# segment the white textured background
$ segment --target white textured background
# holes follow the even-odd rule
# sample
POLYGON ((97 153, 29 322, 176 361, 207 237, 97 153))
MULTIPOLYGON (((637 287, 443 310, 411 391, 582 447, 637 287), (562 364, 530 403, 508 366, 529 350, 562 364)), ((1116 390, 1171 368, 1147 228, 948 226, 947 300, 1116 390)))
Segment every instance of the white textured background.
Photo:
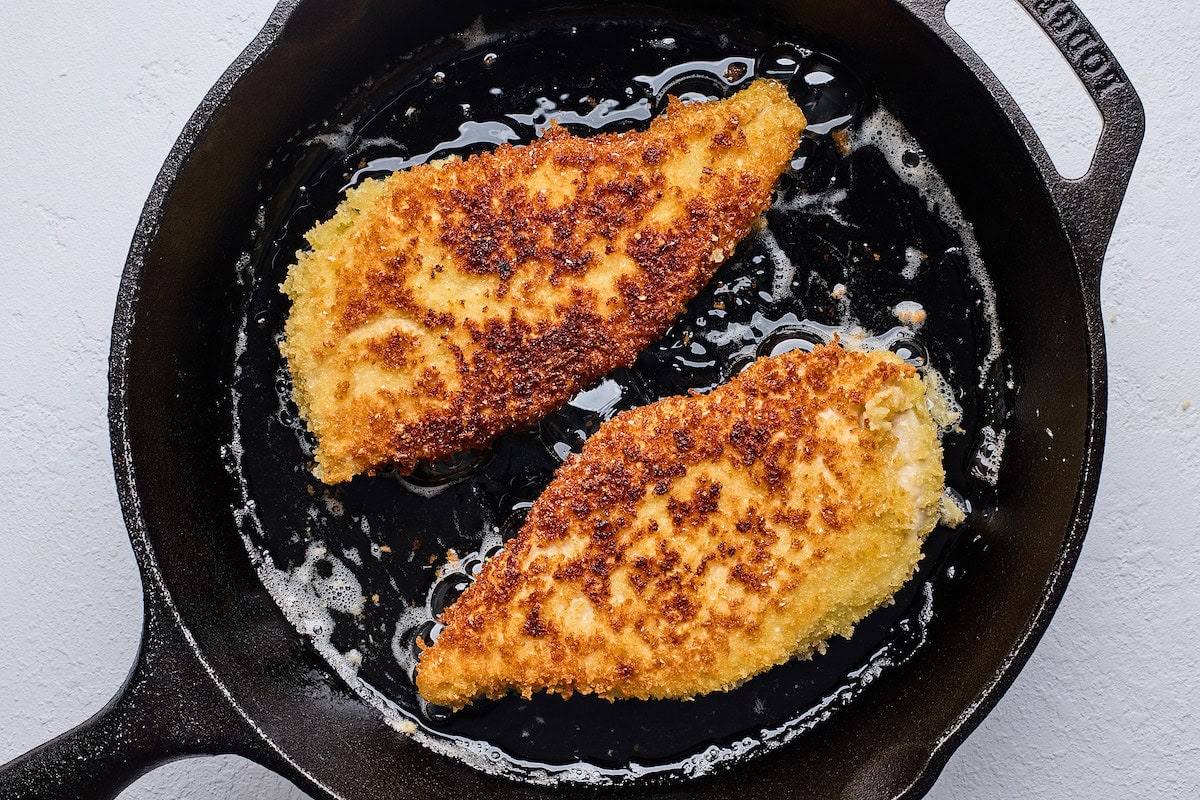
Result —
MULTIPOLYGON (((46 0, 27 4, 6 3, 0 24, 0 480, 8 506, 0 539, 0 763, 83 720, 110 698, 132 662, 140 625, 139 582, 114 493, 105 414, 108 335, 119 274, 141 205, 175 136, 204 93, 265 20, 271 0, 211 0, 192 4, 131 0, 107 5, 78 0, 46 0)), ((1111 402, 1107 455, 1094 523, 1069 591, 1040 648, 999 706, 953 758, 931 796, 935 798, 1192 798, 1200 796, 1200 436, 1200 159, 1195 142, 1200 98, 1195 42, 1200 38, 1200 5, 1189 0, 1079 0, 1139 88, 1149 115, 1145 147, 1109 252, 1103 290, 1110 350, 1111 402)), ((952 20, 1010 60, 1000 71, 1036 118, 1049 121, 1043 134, 1067 172, 1086 164, 1089 113, 1068 82, 1053 78, 1053 59, 1010 0, 958 0, 952 20)), ((123 798, 298 800, 305 796, 285 781, 237 758, 205 758, 168 765, 137 782, 123 798)))

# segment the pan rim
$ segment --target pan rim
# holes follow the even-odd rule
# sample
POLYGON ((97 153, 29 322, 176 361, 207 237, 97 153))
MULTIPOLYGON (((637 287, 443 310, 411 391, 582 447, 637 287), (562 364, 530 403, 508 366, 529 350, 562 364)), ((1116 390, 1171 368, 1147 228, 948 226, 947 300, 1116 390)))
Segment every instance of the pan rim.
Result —
POLYGON ((129 407, 129 350, 135 328, 146 256, 157 235, 166 205, 182 169, 241 79, 263 61, 282 40, 288 21, 305 0, 279 0, 255 36, 222 73, 187 120, 159 170, 138 220, 118 287, 110 345, 108 380, 108 417, 116 487, 124 521, 142 581, 145 615, 150 616, 152 607, 165 610, 203 671, 236 715, 279 762, 310 786, 332 797, 342 797, 295 760, 248 713, 213 666, 182 615, 162 574, 141 505, 127 415, 129 407))
MULTIPOLYGON (((224 679, 216 671, 184 619, 161 572, 140 499, 128 421, 130 349, 135 330, 146 257, 157 237, 159 225, 181 169, 189 160, 237 84, 279 45, 286 35, 287 23, 306 0, 280 0, 257 35, 223 72, 185 124, 156 177, 135 230, 118 289, 110 344, 108 410, 115 478, 124 520, 141 575, 145 602, 166 609, 206 674, 237 714, 280 762, 272 765, 291 771, 309 786, 331 797, 342 797, 293 759, 241 706, 224 679)), ((897 795, 896 799, 921 797, 934 783, 951 756, 997 704, 1028 661, 1062 599, 1086 537, 1099 484, 1107 414, 1107 366, 1098 297, 1093 298, 1081 266, 1081 255, 1072 243, 1068 246, 1080 285, 1086 331, 1088 407, 1079 478, 1070 519, 1058 557, 1031 615, 989 681, 936 741, 923 768, 911 784, 897 795)), ((976 73, 987 95, 1010 122, 1035 163, 1045 152, 1030 147, 1032 128, 1011 113, 1016 106, 998 82, 985 80, 976 73)), ((904 0, 890 0, 970 67, 973 53, 961 42, 949 40, 910 10, 904 0)), ((1055 230, 1064 230, 1060 215, 1053 220, 1055 230)), ((1053 196, 1047 191, 1047 199, 1057 212, 1053 196)))

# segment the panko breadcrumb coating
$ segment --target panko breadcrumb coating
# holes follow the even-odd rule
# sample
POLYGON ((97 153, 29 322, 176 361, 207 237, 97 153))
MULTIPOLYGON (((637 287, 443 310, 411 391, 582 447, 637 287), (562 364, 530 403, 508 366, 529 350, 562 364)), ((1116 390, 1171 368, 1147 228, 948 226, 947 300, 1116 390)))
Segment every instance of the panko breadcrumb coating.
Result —
POLYGON ((406 474, 421 462, 487 446, 499 433, 536 421, 613 368, 631 364, 641 350, 663 333, 768 207, 774 183, 790 162, 805 118, 781 84, 761 79, 727 100, 685 105, 674 99, 646 131, 578 138, 553 125, 540 140, 524 147, 503 146, 482 155, 421 165, 351 189, 333 218, 307 233, 310 250, 299 254, 282 288, 293 301, 282 348, 294 380, 294 398, 317 442, 315 475, 332 484, 387 464, 406 474))
POLYGON ((599 428, 577 457, 569 458, 531 509, 525 526, 441 618, 446 627, 419 659, 416 685, 429 702, 458 708, 481 696, 498 697, 510 692, 593 693, 606 698, 682 698, 731 688, 774 665, 810 654, 834 634, 849 636, 856 622, 890 599, 915 571, 924 538, 937 523, 944 479, 940 441, 926 404, 925 384, 912 367, 888 352, 862 353, 829 344, 808 355, 798 350, 758 360, 728 384, 705 395, 671 398, 620 414, 599 428))

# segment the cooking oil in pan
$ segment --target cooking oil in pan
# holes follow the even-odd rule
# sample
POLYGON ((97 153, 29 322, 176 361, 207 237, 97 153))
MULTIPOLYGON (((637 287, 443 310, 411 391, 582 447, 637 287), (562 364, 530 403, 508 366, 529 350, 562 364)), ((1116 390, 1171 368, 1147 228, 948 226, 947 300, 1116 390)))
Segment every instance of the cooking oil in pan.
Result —
POLYGON ((374 81, 331 122, 303 132, 275 158, 264 179, 264 203, 242 271, 247 300, 236 352, 229 465, 244 500, 235 513, 265 585, 289 619, 351 689, 382 712, 395 728, 478 769, 532 782, 619 783, 695 776, 789 741, 818 725, 920 647, 936 610, 939 581, 964 578, 954 556, 970 539, 943 528, 931 534, 919 572, 888 607, 866 618, 850 640, 834 639, 823 654, 777 667, 736 689, 684 703, 539 696, 480 702, 455 714, 424 702, 413 689, 420 645, 438 637, 437 617, 519 529, 528 508, 562 461, 614 414, 668 396, 713 389, 758 357, 829 342, 836 335, 852 346, 890 349, 920 368, 940 395, 949 492, 965 508, 988 499, 988 482, 1002 455, 1004 370, 993 292, 968 223, 922 150, 856 76, 831 57, 751 32, 714 37, 694 27, 663 22, 650 39, 644 22, 581 23, 542 27, 535 33, 493 34, 476 25, 451 57, 428 63, 414 56, 403 69, 374 81), (309 474, 313 444, 291 400, 289 375, 277 349, 288 304, 277 289, 307 229, 330 214, 347 186, 431 159, 533 140, 553 121, 582 133, 644 126, 672 94, 692 103, 728 95, 761 75, 786 82, 810 121, 761 229, 747 239, 675 324, 630 367, 615 370, 530 429, 503 436, 487 452, 464 454, 402 477, 385 473, 326 488, 309 474))

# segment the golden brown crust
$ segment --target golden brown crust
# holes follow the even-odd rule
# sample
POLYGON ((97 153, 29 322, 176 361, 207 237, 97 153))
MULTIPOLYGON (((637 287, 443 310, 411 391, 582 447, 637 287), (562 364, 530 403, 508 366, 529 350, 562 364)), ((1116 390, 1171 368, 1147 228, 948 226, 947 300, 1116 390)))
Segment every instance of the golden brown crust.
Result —
POLYGON ((418 462, 485 446, 499 433, 537 420, 603 374, 627 363, 665 330, 769 205, 773 184, 789 162, 805 120, 780 84, 760 80, 726 101, 686 105, 675 102, 643 132, 577 138, 555 126, 529 147, 502 146, 483 155, 419 166, 352 190, 334 218, 309 232, 311 251, 299 254, 282 288, 294 301, 282 347, 294 380, 297 404, 318 441, 316 475, 331 484, 387 463, 410 472, 418 462))
POLYGON ((446 628, 419 660, 418 689, 431 702, 458 707, 479 696, 500 696, 510 691, 592 692, 608 698, 680 698, 731 687, 772 665, 807 654, 890 598, 916 568, 922 540, 935 523, 944 479, 936 428, 926 408, 924 384, 912 368, 890 353, 859 353, 832 344, 809 355, 796 351, 757 361, 729 384, 702 396, 672 398, 618 415, 589 439, 580 455, 567 461, 533 506, 524 528, 502 553, 486 563, 478 579, 441 618, 446 628))

